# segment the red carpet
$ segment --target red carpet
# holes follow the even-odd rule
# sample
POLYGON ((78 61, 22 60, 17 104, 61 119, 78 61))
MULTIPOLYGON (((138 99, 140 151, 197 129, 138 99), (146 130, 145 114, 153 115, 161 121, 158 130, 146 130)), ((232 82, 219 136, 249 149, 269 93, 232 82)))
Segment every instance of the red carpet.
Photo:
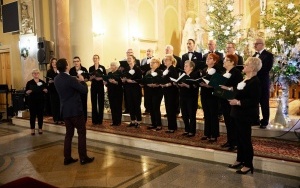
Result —
MULTIPOLYGON (((110 120, 104 120, 102 125, 96 126, 92 126, 90 117, 87 122, 87 129, 90 130, 115 134, 133 137, 142 138, 159 141, 191 146, 221 150, 226 151, 226 149, 221 148, 220 145, 226 142, 226 133, 221 133, 219 138, 217 142, 213 143, 208 143, 208 141, 203 141, 199 139, 203 136, 203 131, 197 130, 196 136, 191 138, 185 137, 181 135, 184 131, 183 129, 180 129, 173 134, 165 133, 166 127, 163 127, 162 131, 147 130, 147 125, 143 125, 139 128, 129 128, 125 126, 129 125, 123 122, 120 126, 110 126, 111 122, 110 120)), ((258 156, 276 159, 289 161, 296 162, 300 162, 300 142, 284 140, 282 140, 271 138, 252 137, 253 144, 255 156, 258 156)), ((46 116, 44 119, 45 122, 52 123, 52 118, 46 116)))
POLYGON ((36 180, 30 177, 24 177, 19 179, 18 179, 8 183, 1 186, 0 187, 3 188, 56 188, 56 187, 46 183, 42 182, 38 180, 36 180))

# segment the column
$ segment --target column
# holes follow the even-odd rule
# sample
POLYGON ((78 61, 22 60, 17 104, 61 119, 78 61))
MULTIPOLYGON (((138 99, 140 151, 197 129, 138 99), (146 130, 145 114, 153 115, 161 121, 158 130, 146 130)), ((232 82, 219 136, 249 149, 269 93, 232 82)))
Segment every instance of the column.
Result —
POLYGON ((70 32, 69 5, 69 0, 56 0, 56 20, 57 44, 58 58, 65 58, 69 60, 70 60, 71 56, 70 36, 70 32))
MULTIPOLYGON (((77 56, 81 58, 82 65, 88 69, 93 63, 92 58, 95 52, 93 50, 93 43, 92 20, 92 9, 91 0, 70 0, 70 23, 71 53, 72 57, 77 56)), ((100 55, 102 54, 97 54, 100 55)))

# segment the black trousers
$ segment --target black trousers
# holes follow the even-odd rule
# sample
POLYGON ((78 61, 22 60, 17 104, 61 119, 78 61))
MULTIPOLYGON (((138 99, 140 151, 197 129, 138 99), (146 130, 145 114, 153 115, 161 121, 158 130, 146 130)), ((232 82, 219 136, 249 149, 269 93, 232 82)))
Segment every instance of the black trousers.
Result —
POLYGON ((91 89, 91 95, 92 113, 92 123, 95 124, 102 124, 103 119, 104 103, 104 90, 103 86, 96 88, 92 86, 91 89))
POLYGON ((84 114, 85 122, 87 121, 87 94, 81 94, 80 96, 81 98, 83 110, 84 114))
POLYGON ((124 111, 129 112, 129 106, 126 92, 125 91, 125 86, 123 89, 124 103, 124 111))
POLYGON ((175 101, 178 99, 179 93, 178 88, 175 86, 171 86, 169 87, 163 88, 163 92, 165 104, 166 111, 167 115, 168 127, 169 130, 177 130, 177 116, 176 118, 177 112, 177 104, 173 101, 175 101))
POLYGON ((223 113, 225 123, 227 132, 227 142, 232 146, 236 146, 237 144, 236 126, 233 117, 230 116, 231 106, 227 100, 221 99, 221 102, 223 113))
POLYGON ((150 94, 151 96, 150 92, 151 92, 149 87, 145 86, 144 89, 144 103, 145 111, 150 112, 150 108, 151 98, 150 94))
POLYGON ((64 144, 64 155, 65 159, 70 159, 71 157, 72 139, 74 135, 74 131, 75 127, 77 129, 78 137, 78 152, 80 160, 84 160, 87 156, 86 143, 86 131, 84 115, 79 115, 79 116, 64 118, 66 128, 66 132, 64 144))
POLYGON ((43 125, 43 116, 44 102, 40 101, 35 101, 37 102, 32 102, 29 104, 30 118, 30 127, 31 129, 35 129, 35 123, 36 117, 38 120, 38 128, 41 129, 42 129, 43 125))
POLYGON ((114 89, 108 88, 108 97, 110 105, 111 112, 112 118, 112 123, 115 125, 117 125, 121 123, 122 115, 122 106, 123 94, 123 90, 121 86, 118 90, 114 89))
POLYGON ((142 120, 141 115, 141 106, 140 108, 141 103, 141 99, 142 95, 141 88, 138 83, 129 83, 125 85, 125 90, 127 102, 129 105, 129 109, 131 121, 136 121, 134 120, 140 121, 142 120))
POLYGON ((151 118, 152 126, 156 127, 158 126, 162 126, 161 117, 161 113, 160 108, 162 97, 163 97, 162 90, 159 86, 158 88, 149 88, 149 98, 150 104, 149 102, 149 107, 151 118))
POLYGON ((61 121, 64 119, 61 117, 60 110, 60 101, 58 93, 55 91, 49 92, 50 94, 51 108, 53 119, 54 122, 61 121))
POLYGON ((269 105, 270 91, 269 93, 270 85, 269 80, 264 80, 262 81, 261 82, 261 94, 260 103, 262 115, 262 119, 260 120, 260 124, 264 126, 267 126, 269 123, 270 110, 269 105))
POLYGON ((251 138, 251 124, 252 120, 248 117, 239 117, 234 119, 237 126, 237 136, 238 140, 237 145, 237 158, 236 160, 240 162, 244 162, 245 166, 250 168, 253 167, 253 157, 254 153, 251 138))
POLYGON ((206 136, 209 138, 215 138, 219 137, 219 128, 218 109, 219 101, 217 97, 211 96, 208 97, 206 96, 201 95, 201 101, 203 109, 205 119, 204 120, 204 136, 206 136))
POLYGON ((192 96, 184 96, 180 95, 180 104, 182 116, 185 126, 185 132, 191 133, 194 134, 196 133, 196 113, 198 105, 198 95, 192 96))

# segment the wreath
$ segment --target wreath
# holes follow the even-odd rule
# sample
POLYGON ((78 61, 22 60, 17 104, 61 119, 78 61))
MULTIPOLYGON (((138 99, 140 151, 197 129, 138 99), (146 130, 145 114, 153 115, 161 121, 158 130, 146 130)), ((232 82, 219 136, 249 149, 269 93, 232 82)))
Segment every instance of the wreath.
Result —
POLYGON ((29 54, 29 50, 26 48, 22 48, 20 54, 21 52, 21 58, 22 56, 25 60, 27 58, 29 54))

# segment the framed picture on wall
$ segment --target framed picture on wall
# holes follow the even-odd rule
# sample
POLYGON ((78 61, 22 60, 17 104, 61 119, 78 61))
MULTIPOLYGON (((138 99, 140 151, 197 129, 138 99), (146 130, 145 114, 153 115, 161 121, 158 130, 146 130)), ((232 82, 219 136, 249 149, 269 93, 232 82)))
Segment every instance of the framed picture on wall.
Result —
POLYGON ((33 0, 19 0, 19 4, 20 12, 19 10, 20 28, 20 34, 22 35, 26 34, 30 34, 34 33, 35 28, 34 27, 34 13, 33 0))

